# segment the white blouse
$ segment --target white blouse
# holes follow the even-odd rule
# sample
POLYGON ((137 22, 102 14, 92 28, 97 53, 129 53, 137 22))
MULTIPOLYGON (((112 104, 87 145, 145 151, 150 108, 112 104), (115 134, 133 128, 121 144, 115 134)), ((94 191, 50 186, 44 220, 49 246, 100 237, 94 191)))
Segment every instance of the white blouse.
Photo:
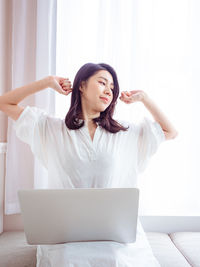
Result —
MULTIPOLYGON (((124 126, 129 126, 128 131, 121 131, 117 133, 111 133, 102 128, 98 125, 94 135, 93 142, 90 136, 89 131, 86 125, 77 130, 71 130, 66 127, 64 119, 56 118, 48 114, 43 110, 36 107, 27 106, 21 114, 18 120, 14 121, 14 128, 18 138, 29 145, 33 153, 48 171, 48 176, 49 188, 98 188, 121 187, 137 187, 137 178, 138 174, 144 171, 148 163, 150 158, 157 150, 160 144, 165 140, 165 136, 160 124, 145 117, 141 123, 135 124, 120 120, 117 121, 124 126)), ((66 267, 91 267, 102 266, 107 267, 160 266, 153 254, 139 219, 138 221, 136 242, 127 244, 107 241, 103 242, 76 242, 47 246, 45 245, 37 247, 37 267, 53 266, 66 267)))
POLYGON ((25 143, 29 144, 33 153, 47 170, 48 174, 49 188, 88 188, 117 187, 137 187, 137 177, 139 173, 144 171, 148 163, 150 158, 157 150, 161 142, 165 140, 165 136, 160 124, 145 117, 143 121, 138 124, 128 123, 127 121, 117 120, 120 124, 130 128, 126 131, 121 131, 115 134, 107 131, 98 125, 94 135, 93 142, 90 136, 89 131, 86 125, 77 130, 71 130, 66 127, 64 119, 56 118, 47 114, 44 110, 34 107, 27 106, 21 114, 18 120, 14 121, 14 127, 17 137, 25 143))

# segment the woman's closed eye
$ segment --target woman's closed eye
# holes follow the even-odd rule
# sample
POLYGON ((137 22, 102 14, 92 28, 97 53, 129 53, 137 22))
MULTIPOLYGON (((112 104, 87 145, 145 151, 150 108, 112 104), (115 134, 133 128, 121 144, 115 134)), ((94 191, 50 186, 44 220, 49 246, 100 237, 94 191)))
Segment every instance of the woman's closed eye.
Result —
MULTIPOLYGON (((105 87, 106 84, 105 83, 100 81, 100 83, 104 84, 105 87)), ((109 88, 113 91, 115 89, 111 88, 109 88)))
POLYGON ((104 84, 105 86, 105 83, 100 81, 100 83, 104 84))

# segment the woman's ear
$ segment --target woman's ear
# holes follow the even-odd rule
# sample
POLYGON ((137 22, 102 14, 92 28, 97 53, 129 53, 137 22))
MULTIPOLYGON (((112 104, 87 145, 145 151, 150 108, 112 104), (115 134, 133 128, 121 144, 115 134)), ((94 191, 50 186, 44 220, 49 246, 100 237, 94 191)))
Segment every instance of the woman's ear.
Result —
POLYGON ((79 89, 82 93, 85 85, 85 81, 81 81, 79 88, 79 89))

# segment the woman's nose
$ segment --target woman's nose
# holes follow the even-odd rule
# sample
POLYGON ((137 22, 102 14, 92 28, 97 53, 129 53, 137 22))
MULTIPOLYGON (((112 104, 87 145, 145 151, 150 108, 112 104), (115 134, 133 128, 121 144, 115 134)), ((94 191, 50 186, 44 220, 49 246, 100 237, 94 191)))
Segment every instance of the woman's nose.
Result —
POLYGON ((109 93, 111 96, 111 89, 108 87, 106 87, 106 93, 109 93))

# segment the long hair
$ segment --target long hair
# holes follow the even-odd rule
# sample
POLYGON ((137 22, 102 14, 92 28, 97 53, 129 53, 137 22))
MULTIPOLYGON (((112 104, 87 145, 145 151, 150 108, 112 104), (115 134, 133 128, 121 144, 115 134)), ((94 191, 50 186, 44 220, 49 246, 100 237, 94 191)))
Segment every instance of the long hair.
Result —
POLYGON ((129 128, 129 126, 126 128, 121 125, 111 117, 113 116, 116 103, 119 93, 119 86, 117 76, 115 71, 112 67, 107 64, 103 63, 96 64, 92 63, 86 63, 79 69, 76 75, 73 83, 72 90, 71 103, 70 108, 65 118, 65 122, 66 126, 70 129, 74 129, 75 130, 81 128, 84 124, 84 120, 81 119, 82 115, 81 101, 81 97, 79 88, 82 81, 87 82, 90 77, 94 75, 101 70, 107 70, 112 76, 114 84, 113 97, 112 101, 108 107, 102 112, 101 111, 99 117, 93 119, 93 121, 106 130, 112 133, 116 133, 120 131, 120 130, 125 131, 129 128))

